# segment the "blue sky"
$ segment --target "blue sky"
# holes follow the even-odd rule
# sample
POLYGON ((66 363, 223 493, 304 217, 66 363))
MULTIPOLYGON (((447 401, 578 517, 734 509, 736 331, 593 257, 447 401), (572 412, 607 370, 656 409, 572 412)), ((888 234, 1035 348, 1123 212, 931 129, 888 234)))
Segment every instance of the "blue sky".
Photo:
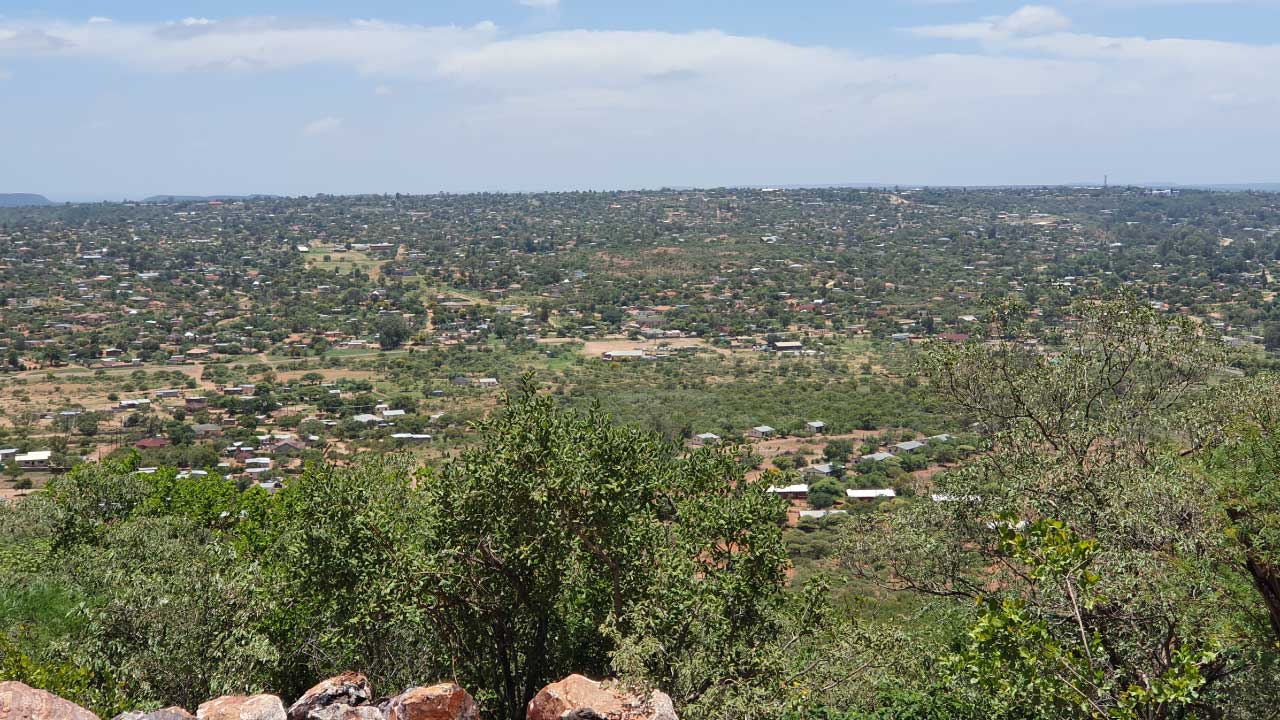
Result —
POLYGON ((113 2, 0 0, 0 136, 6 138, 0 192, 40 192, 57 199, 115 199, 159 193, 413 192, 826 183, 1022 184, 1094 181, 1253 182, 1280 181, 1280 148, 1274 123, 1280 105, 1280 0, 1066 0, 1034 4, 969 0, 791 0, 785 3, 744 0, 520 0, 113 2))

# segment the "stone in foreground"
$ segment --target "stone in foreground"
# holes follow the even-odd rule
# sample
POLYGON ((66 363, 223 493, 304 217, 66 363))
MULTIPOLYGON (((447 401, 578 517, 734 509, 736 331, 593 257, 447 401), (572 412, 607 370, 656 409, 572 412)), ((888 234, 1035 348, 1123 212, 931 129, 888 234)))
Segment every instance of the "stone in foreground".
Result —
POLYGON ((291 705, 287 712, 288 720, 347 720, 347 718, 362 718, 361 714, 352 714, 356 708, 368 705, 374 696, 370 683, 364 675, 354 672, 345 672, 339 675, 321 682, 310 689, 291 705))
POLYGON ((478 708, 473 698, 462 688, 454 683, 441 683, 432 686, 413 688, 390 700, 386 710, 386 720, 478 720, 478 708))
POLYGON ((288 720, 282 702, 276 695, 261 694, 250 696, 224 696, 201 704, 197 711, 197 720, 288 720))
POLYGON ((598 682, 580 675, 572 675, 562 680, 545 687, 529 703, 526 716, 527 720, 559 720, 570 717, 579 720, 601 718, 605 720, 677 720, 671 699, 663 693, 654 690, 647 698, 633 694, 608 681, 598 682))
POLYGON ((311 720, 385 720, 385 717, 377 707, 368 705, 353 706, 340 703, 312 711, 307 717, 311 720))
POLYGON ((0 682, 0 720, 99 720, 95 714, 75 704, 42 690, 32 688, 19 681, 0 682))
POLYGON ((149 712, 141 711, 126 712, 116 716, 113 720, 195 720, 195 716, 188 713, 185 709, 175 706, 149 712))

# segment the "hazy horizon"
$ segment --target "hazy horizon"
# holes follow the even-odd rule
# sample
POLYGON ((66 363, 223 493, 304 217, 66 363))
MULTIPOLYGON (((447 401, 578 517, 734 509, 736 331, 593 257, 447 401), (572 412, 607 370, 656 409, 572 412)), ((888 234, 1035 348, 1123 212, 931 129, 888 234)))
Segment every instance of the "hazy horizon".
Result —
MULTIPOLYGON (((850 182, 845 183, 727 184, 717 186, 672 184, 649 187, 584 187, 505 189, 489 188, 467 189, 443 189, 411 192, 400 190, 331 193, 325 192, 289 194, 258 190, 222 192, 151 192, 134 196, 73 196, 59 194, 0 189, 0 194, 28 194, 41 195, 53 203, 139 202, 151 197, 200 198, 231 198, 270 197, 293 198, 314 196, 349 197, 377 195, 425 195, 526 194, 592 192, 708 191, 722 189, 758 189, 773 188, 785 190, 826 189, 843 188, 876 190, 913 189, 964 190, 1042 188, 1083 188, 1102 187, 1101 183, 1077 182, 1054 182, 1027 184, 967 184, 955 185, 896 182, 877 183, 850 182)), ((1134 187, 1138 188, 1234 191, 1280 192, 1280 182, 1191 183, 1147 182, 1113 182, 1108 183, 1113 188, 1134 187)))

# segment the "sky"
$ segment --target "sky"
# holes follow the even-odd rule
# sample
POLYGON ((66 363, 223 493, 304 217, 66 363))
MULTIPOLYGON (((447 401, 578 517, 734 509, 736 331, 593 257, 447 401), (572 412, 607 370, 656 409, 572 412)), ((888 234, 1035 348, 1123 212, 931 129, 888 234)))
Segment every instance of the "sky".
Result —
POLYGON ((135 199, 154 194, 414 193, 861 183, 955 185, 1091 183, 1247 183, 1280 182, 1280 0, 1064 0, 1034 4, 980 0, 244 0, 193 1, 0 0, 0 192, 36 192, 57 200, 135 199))

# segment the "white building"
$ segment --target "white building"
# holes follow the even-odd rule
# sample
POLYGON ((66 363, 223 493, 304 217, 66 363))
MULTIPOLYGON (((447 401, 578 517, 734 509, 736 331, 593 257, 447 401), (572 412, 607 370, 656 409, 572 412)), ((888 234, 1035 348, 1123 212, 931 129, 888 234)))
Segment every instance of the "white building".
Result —
POLYGON ((847 498, 861 500, 869 500, 881 498, 892 498, 896 497, 896 493, 894 489, 890 488, 872 489, 854 489, 852 488, 845 491, 847 498))
POLYGON ((15 455, 14 460, 19 467, 25 470, 33 470, 48 469, 50 466, 52 451, 46 450, 41 450, 15 455))
POLYGON ((806 499, 808 496, 809 488, 809 484, 793 484, 793 485, 779 487, 771 486, 765 491, 785 499, 806 499))

